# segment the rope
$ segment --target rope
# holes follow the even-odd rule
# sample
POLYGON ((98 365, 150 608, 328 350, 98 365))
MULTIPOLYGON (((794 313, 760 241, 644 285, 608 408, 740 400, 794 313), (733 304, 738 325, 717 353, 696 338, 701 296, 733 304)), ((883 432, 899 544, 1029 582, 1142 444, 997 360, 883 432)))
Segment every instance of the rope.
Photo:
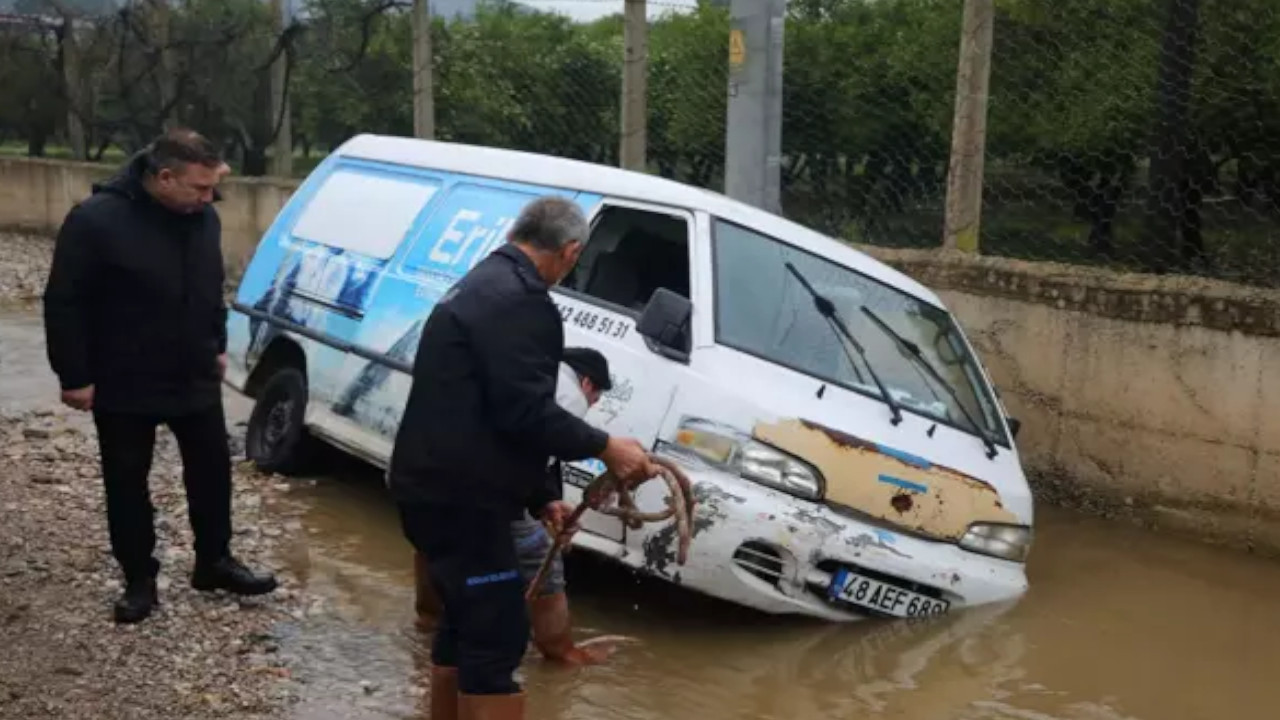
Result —
MULTIPOLYGON (((692 536, 691 529, 695 502, 690 481, 677 464, 665 458, 650 454, 650 460, 659 467, 657 475, 630 485, 620 482, 612 472, 606 472, 595 479, 584 489, 582 501, 565 522, 565 528, 573 527, 588 509, 621 519, 628 528, 638 531, 644 523, 655 523, 674 518, 676 530, 679 541, 676 560, 679 565, 685 565, 692 536), (654 512, 643 512, 634 504, 633 490, 654 477, 661 477, 669 489, 666 509, 654 512), (606 504, 607 500, 616 495, 617 504, 606 504)), ((555 558, 569 542, 569 535, 562 530, 557 536, 526 591, 526 599, 530 600, 537 595, 555 558)))

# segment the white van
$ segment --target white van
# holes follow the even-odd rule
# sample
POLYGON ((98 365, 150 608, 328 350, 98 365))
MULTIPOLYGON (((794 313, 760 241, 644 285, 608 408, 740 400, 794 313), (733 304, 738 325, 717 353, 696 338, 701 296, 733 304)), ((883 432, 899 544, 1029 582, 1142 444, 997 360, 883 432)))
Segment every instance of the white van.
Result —
MULTIPOLYGON (((676 565, 674 528, 662 523, 631 531, 615 518, 589 513, 573 544, 633 568, 707 594, 772 613, 795 613, 837 620, 874 616, 914 617, 1016 598, 1028 587, 1024 565, 1032 540, 1033 503, 1013 439, 1017 424, 1006 416, 983 367, 940 298, 917 282, 836 240, 715 193, 639 173, 537 154, 366 134, 347 141, 314 170, 278 215, 246 269, 229 321, 229 384, 257 400, 246 438, 250 455, 267 471, 300 471, 308 445, 318 439, 386 468, 407 392, 421 328, 438 297, 500 243, 524 204, 548 192, 572 198, 586 210, 593 230, 577 268, 552 294, 564 317, 566 344, 594 346, 609 358, 614 387, 586 417, 611 433, 633 436, 685 464, 699 500, 688 563, 676 565)), ((603 465, 589 460, 566 468, 566 499, 573 503, 603 465)), ((667 491, 660 483, 648 483, 636 498, 643 508, 661 508, 667 491)))

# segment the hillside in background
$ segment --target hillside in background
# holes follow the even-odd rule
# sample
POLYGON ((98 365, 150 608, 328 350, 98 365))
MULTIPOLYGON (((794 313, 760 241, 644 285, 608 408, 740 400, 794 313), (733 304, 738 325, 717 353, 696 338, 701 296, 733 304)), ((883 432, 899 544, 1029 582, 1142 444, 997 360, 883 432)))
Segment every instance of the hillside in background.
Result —
MULTIPOLYGON (((33 14, 41 15, 46 14, 51 14, 50 4, 42 0, 0 0, 0 13, 33 14)), ((114 11, 122 4, 123 0, 62 0, 65 5, 86 15, 106 14, 114 11)))
MULTIPOLYGON (((431 6, 433 15, 447 19, 463 18, 470 19, 475 17, 477 9, 485 0, 433 0, 431 6)), ((28 14, 41 15, 50 14, 50 6, 47 0, 0 0, 0 14, 28 14)), ((125 4, 126 0, 60 0, 68 6, 86 15, 101 15, 113 12, 125 4)), ((288 0, 289 5, 293 8, 293 14, 297 15, 302 14, 307 0, 288 0)), ((520 8, 526 11, 530 8, 520 8)))

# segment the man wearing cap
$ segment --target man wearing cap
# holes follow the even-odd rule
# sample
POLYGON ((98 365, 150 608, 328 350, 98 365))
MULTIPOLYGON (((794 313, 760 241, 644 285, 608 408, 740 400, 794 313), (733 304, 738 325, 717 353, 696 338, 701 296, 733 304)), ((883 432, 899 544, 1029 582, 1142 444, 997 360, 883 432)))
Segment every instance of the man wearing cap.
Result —
MULTIPOLYGON (((546 659, 572 665, 599 663, 608 657, 610 647, 601 644, 579 646, 573 643, 562 559, 556 556, 538 596, 529 605, 533 642, 546 659)), ((560 406, 581 418, 612 387, 607 359, 595 349, 581 347, 565 348, 559 367, 556 400, 560 406)), ((511 528, 523 584, 527 585, 533 578, 552 545, 553 539, 544 526, 526 512, 523 518, 512 522, 511 528)), ((415 606, 418 628, 426 632, 432 628, 440 609, 440 602, 429 582, 425 555, 415 551, 415 606)), ((559 459, 552 458, 548 470, 548 481, 557 485, 562 482, 559 459)))

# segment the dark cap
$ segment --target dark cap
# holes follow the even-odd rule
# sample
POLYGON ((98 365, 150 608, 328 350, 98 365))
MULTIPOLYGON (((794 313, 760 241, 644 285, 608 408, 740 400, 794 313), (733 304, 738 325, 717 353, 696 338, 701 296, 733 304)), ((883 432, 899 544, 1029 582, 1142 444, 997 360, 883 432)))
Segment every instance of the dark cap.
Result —
POLYGON ((568 347, 564 349, 562 358, 565 363, 581 376, 587 377, 600 391, 609 391, 612 386, 609 373, 608 361, 603 354, 591 348, 583 347, 568 347))

